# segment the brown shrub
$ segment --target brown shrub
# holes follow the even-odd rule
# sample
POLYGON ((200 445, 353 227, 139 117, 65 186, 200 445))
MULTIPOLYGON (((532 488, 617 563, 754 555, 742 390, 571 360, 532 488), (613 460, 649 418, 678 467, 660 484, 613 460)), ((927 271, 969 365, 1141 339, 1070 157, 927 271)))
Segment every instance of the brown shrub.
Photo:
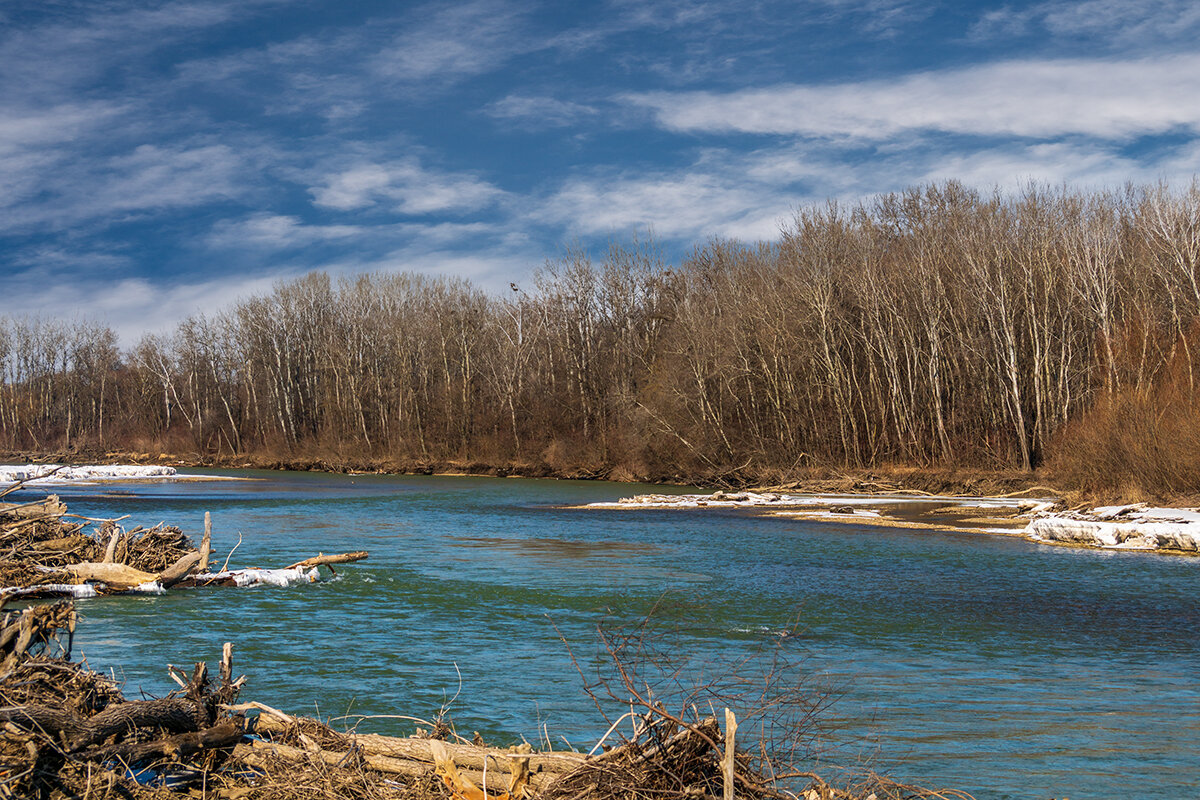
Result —
POLYGON ((1176 498, 1200 495, 1200 403, 1192 391, 1164 390, 1147 391, 1125 390, 1101 398, 1088 413, 1060 433, 1047 467, 1054 479, 1079 490, 1127 501, 1176 498))

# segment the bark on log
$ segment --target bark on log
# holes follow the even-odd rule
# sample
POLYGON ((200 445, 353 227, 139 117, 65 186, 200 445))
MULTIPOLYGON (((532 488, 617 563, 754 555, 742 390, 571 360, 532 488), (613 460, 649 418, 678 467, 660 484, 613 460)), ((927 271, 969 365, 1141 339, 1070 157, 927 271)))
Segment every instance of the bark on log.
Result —
MULTIPOLYGON (((251 766, 266 769, 270 767, 272 757, 294 762, 305 762, 314 759, 331 766, 343 765, 351 753, 323 750, 312 752, 296 747, 260 740, 250 740, 237 745, 234 750, 233 757, 251 766)), ((363 764, 369 769, 384 773, 420 777, 433 773, 433 764, 423 761, 379 755, 363 751, 362 756, 363 764)), ((504 792, 508 791, 510 778, 507 765, 497 768, 495 764, 488 764, 486 786, 489 791, 504 792)), ((531 776, 530 786, 536 790, 558 776, 557 772, 531 776)), ((479 786, 484 785, 484 773, 473 770, 462 770, 461 775, 479 786)))
POLYGON ((117 757, 128 763, 133 763, 146 758, 166 756, 179 761, 207 749, 215 749, 235 746, 240 742, 245 732, 242 725, 235 721, 228 721, 197 732, 185 733, 149 742, 124 744, 90 750, 82 755, 89 760, 105 761, 117 757))
POLYGON ((70 743, 72 749, 79 749, 112 736, 135 730, 142 727, 160 727, 174 733, 193 732, 207 727, 209 723, 208 714, 201 704, 189 699, 176 697, 142 701, 132 701, 111 706, 95 716, 90 718, 70 743))
POLYGON ((324 565, 328 565, 355 562, 368 558, 369 554, 365 551, 358 551, 348 553, 327 555, 321 554, 287 566, 285 569, 308 568, 324 565))
POLYGON ((0 708, 0 719, 7 723, 11 723, 25 730, 40 731, 55 736, 64 731, 69 734, 77 730, 82 721, 78 716, 61 709, 42 706, 12 706, 0 708))
MULTIPOLYGON (((530 771, 534 773, 565 773, 574 770, 586 760, 582 754, 565 752, 561 753, 537 753, 521 754, 495 748, 485 748, 447 742, 441 742, 446 752, 456 765, 464 769, 481 771, 487 758, 489 775, 498 765, 507 773, 508 760, 515 758, 528 759, 530 771)), ((415 761, 432 766, 434 762, 428 739, 393 737, 374 734, 347 734, 347 740, 369 754, 415 761)), ((271 715, 259 715, 255 731, 271 733, 280 733, 287 729, 287 724, 271 715)))
POLYGON ((146 701, 131 701, 110 706, 101 713, 86 719, 60 709, 31 705, 0 708, 0 719, 28 729, 40 729, 55 735, 61 732, 67 735, 69 750, 77 750, 115 735, 127 733, 142 727, 159 727, 174 733, 190 733, 206 728, 209 724, 208 714, 201 704, 185 698, 163 698, 146 701))

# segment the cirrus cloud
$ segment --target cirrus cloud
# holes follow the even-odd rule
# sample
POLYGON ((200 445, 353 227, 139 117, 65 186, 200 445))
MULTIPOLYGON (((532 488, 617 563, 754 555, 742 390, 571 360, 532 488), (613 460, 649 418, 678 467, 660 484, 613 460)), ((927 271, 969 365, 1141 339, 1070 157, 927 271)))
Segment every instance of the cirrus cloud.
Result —
POLYGON ((955 69, 923 72, 890 79, 813 85, 784 85, 724 92, 651 92, 626 95, 629 101, 652 112, 657 123, 668 130, 689 132, 776 134, 882 140, 910 131, 933 131, 981 136, 1055 137, 1074 134, 1116 139, 1183 129, 1200 132, 1200 54, 1120 61, 1078 59, 1009 61, 955 69))

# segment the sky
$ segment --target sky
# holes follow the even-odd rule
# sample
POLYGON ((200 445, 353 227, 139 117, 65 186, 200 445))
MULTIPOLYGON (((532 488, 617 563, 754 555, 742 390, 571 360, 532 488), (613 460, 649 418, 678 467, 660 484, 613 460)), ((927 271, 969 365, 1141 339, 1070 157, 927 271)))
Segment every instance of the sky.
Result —
POLYGON ((1200 0, 977 2, 966 0, 764 0, 553 2, 493 0, 429 3, 329 0, 0 0, 0 315, 91 319, 111 325, 127 343, 318 268, 339 276, 390 270, 465 277, 492 292, 529 281, 537 267, 576 246, 601 255, 610 243, 651 236, 672 261, 712 238, 773 239, 799 208, 833 198, 850 202, 950 177, 984 189, 1016 190, 1030 181, 1098 188, 1164 180, 1184 186, 1200 171, 1200 0))

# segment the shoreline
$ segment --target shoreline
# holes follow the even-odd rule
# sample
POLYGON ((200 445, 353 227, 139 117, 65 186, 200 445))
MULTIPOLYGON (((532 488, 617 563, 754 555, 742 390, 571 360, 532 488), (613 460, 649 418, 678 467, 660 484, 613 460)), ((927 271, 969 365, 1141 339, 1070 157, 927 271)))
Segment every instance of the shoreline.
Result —
POLYGON ((614 502, 593 503, 571 507, 580 510, 613 510, 627 512, 651 510, 699 511, 708 510, 739 510, 768 517, 871 526, 916 529, 1020 538, 1036 544, 1124 552, 1200 557, 1200 508, 1153 508, 1144 503, 1083 509, 1064 507, 1058 498, 987 497, 878 494, 784 494, 774 487, 763 490, 742 492, 718 491, 708 495, 637 495, 614 502))
POLYGON ((892 465, 868 468, 817 466, 789 470, 769 469, 749 473, 738 470, 689 473, 637 472, 618 464, 578 464, 557 467, 545 461, 492 460, 484 458, 397 458, 381 456, 346 456, 329 453, 288 455, 260 453, 218 454, 151 452, 133 450, 89 448, 67 451, 30 451, 12 450, 0 452, 0 463, 60 463, 70 465, 118 463, 134 465, 155 465, 188 468, 248 469, 319 472, 334 474, 373 474, 516 477, 567 480, 594 480, 714 489, 749 489, 766 486, 810 493, 829 492, 870 495, 885 493, 987 497, 1040 490, 1060 496, 1076 496, 1073 492, 1043 486, 1044 479, 1036 473, 1007 470, 892 465))
MULTIPOLYGON (((818 521, 1020 537, 1039 544, 1162 554, 1200 556, 1200 509, 1190 506, 1154 507, 1139 503, 1104 506, 1096 499, 1080 503, 1081 496, 1039 484, 1036 474, 896 468, 886 471, 833 472, 812 470, 806 478, 733 492, 720 489, 711 494, 640 495, 613 502, 574 507, 638 510, 652 508, 706 507, 745 508, 779 517, 818 521), (869 512, 853 508, 866 504, 869 512)), ((511 464, 497 467, 480 461, 403 462, 382 460, 339 462, 309 458, 288 460, 250 456, 212 457, 108 451, 99 453, 44 454, 24 453, 0 454, 0 458, 34 464, 51 462, 69 465, 108 463, 161 466, 322 472, 333 474, 371 474, 516 477, 568 480, 607 480, 615 482, 704 487, 704 476, 655 481, 601 471, 552 470, 548 465, 511 464)))

